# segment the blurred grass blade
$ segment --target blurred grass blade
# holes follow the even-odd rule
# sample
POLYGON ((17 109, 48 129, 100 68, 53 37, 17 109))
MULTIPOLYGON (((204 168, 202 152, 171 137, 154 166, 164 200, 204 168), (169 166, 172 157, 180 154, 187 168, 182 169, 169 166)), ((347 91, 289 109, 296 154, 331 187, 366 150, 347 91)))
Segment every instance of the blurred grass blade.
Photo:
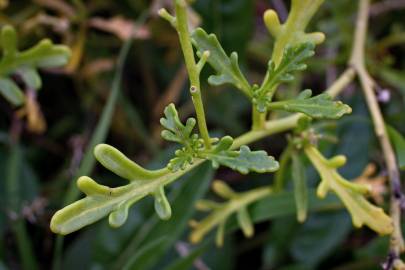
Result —
POLYGON ((20 184, 19 180, 22 166, 22 151, 18 143, 13 143, 11 146, 10 153, 7 164, 6 187, 7 209, 18 217, 12 221, 11 229, 15 235, 21 262, 24 269, 39 269, 38 266, 31 241, 25 225, 25 219, 20 216, 21 208, 20 184))
POLYGON ((297 220, 301 223, 305 221, 307 217, 308 199, 308 189, 306 181, 305 168, 300 157, 297 152, 292 155, 292 175, 294 186, 294 196, 296 205, 297 213, 297 220))
MULTIPOLYGON (((124 69, 125 61, 129 53, 133 41, 130 39, 125 42, 120 51, 116 69, 113 80, 110 94, 107 103, 104 108, 101 117, 93 134, 90 142, 87 148, 78 170, 73 178, 77 178, 82 175, 89 175, 91 172, 95 164, 95 158, 93 155, 93 150, 95 146, 103 142, 106 138, 117 101, 121 86, 123 69, 124 69)), ((67 192, 64 198, 63 205, 67 205, 76 200, 80 193, 75 181, 71 181, 67 192)), ((57 237, 55 248, 53 268, 59 270, 62 251, 63 239, 62 235, 57 237)))
POLYGON ((397 161, 399 166, 401 170, 405 170, 405 138, 397 130, 392 127, 388 125, 386 125, 387 130, 390 138, 394 146, 397 157, 397 161))

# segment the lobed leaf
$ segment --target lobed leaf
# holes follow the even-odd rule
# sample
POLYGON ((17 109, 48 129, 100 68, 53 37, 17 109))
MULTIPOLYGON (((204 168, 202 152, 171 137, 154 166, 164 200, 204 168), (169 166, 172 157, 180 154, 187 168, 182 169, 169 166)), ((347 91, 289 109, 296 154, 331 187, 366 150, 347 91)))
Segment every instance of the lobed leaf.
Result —
POLYGON ((161 134, 164 139, 168 141, 176 142, 184 146, 175 152, 175 157, 171 159, 167 167, 170 171, 175 172, 179 170, 184 170, 187 166, 192 164, 195 157, 197 157, 198 153, 203 147, 203 143, 200 138, 197 134, 191 134, 196 124, 196 120, 193 118, 188 119, 184 126, 181 122, 174 104, 170 104, 170 105, 166 107, 164 111, 165 117, 160 119, 160 122, 165 129, 161 134))
POLYGON ((208 80, 210 84, 216 86, 226 84, 228 83, 233 85, 237 88, 241 90, 246 94, 250 96, 251 95, 250 90, 251 88, 247 80, 240 70, 238 62, 238 56, 236 52, 233 52, 229 57, 225 52, 214 34, 207 34, 202 28, 196 28, 191 35, 193 44, 197 49, 199 56, 202 56, 204 52, 209 51, 209 56, 207 61, 218 74, 210 76, 208 80))
POLYGON ((337 171, 337 169, 345 164, 346 159, 342 156, 337 156, 329 160, 325 159, 319 151, 314 147, 309 145, 305 148, 305 152, 321 176, 321 181, 317 189, 318 198, 324 198, 329 190, 333 190, 341 200, 351 215, 354 226, 359 227, 366 225, 373 230, 380 234, 390 234, 393 229, 392 219, 380 208, 367 201, 364 196, 370 191, 370 187, 364 185, 352 183, 343 178, 337 171))
POLYGON ((308 24, 315 13, 324 0, 292 0, 289 15, 285 23, 281 24, 277 14, 274 10, 267 10, 264 14, 264 22, 269 31, 275 37, 275 42, 272 55, 272 58, 275 62, 277 66, 280 62, 285 48, 289 45, 295 46, 296 45, 303 42, 310 42, 316 44, 322 43, 325 38, 325 34, 318 32, 310 33, 306 33, 305 30, 308 24))
POLYGON ((118 227, 124 224, 128 216, 128 210, 131 205, 148 195, 154 196, 155 200, 155 209, 158 215, 163 219, 168 219, 171 215, 171 210, 170 205, 164 193, 164 186, 169 183, 182 176, 185 172, 170 173, 167 169, 151 171, 143 168, 131 161, 116 149, 108 145, 103 144, 97 146, 95 150, 95 155, 98 161, 108 169, 120 176, 128 179, 130 183, 124 186, 113 188, 99 184, 87 176, 80 177, 77 182, 78 188, 87 195, 85 198, 75 202, 56 212, 51 221, 51 230, 56 233, 65 235, 80 229, 99 220, 108 215, 109 215, 109 224, 113 227, 118 227))
POLYGON ((348 105, 344 104, 340 101, 333 101, 331 96, 329 94, 325 93, 312 97, 312 90, 307 89, 300 94, 297 99, 269 103, 268 108, 275 110, 282 110, 290 112, 300 112, 305 114, 310 117, 317 119, 338 119, 345 114, 350 114, 352 110, 348 105))
POLYGON ((252 171, 260 173, 269 172, 273 172, 277 170, 279 166, 278 162, 274 158, 270 156, 264 151, 251 151, 248 146, 241 146, 239 151, 230 150, 233 140, 231 137, 227 136, 222 138, 216 147, 210 152, 206 154, 206 158, 210 160, 214 168, 218 168, 220 165, 228 167, 241 173, 246 174, 252 171))
POLYGON ((189 152, 184 148, 183 148, 176 151, 175 154, 176 157, 172 158, 169 162, 167 166, 167 167, 170 171, 175 172, 179 170, 185 170, 187 166, 193 164, 194 154, 189 152))
POLYGON ((265 112, 278 85, 284 82, 288 82, 294 80, 293 72, 305 70, 307 67, 304 61, 313 56, 315 45, 312 43, 302 43, 295 46, 287 46, 284 51, 281 61, 277 66, 273 60, 269 60, 268 69, 265 78, 261 86, 253 90, 253 102, 256 106, 258 111, 265 112))
POLYGON ((165 108, 164 113, 165 117, 161 118, 160 121, 161 125, 167 130, 163 130, 161 134, 164 139, 169 141, 176 142, 181 144, 186 145, 190 139, 193 130, 196 124, 196 120, 193 118, 189 118, 184 126, 181 122, 174 104, 172 103, 165 108))
POLYGON ((25 99, 25 97, 22 91, 21 90, 14 81, 8 78, 4 78, 0 77, 0 94, 8 101, 15 106, 18 106, 23 104, 25 99))
MULTIPOLYGON (((241 193, 238 193, 234 191, 225 183, 221 181, 215 181, 214 183, 223 189, 227 189, 227 193, 231 193, 233 196, 225 196, 228 201, 221 203, 206 201, 201 202, 206 206, 201 210, 208 211, 213 211, 200 222, 193 221, 192 225, 193 229, 190 235, 191 242, 196 243, 200 241, 208 232, 216 226, 218 226, 216 237, 216 243, 218 246, 222 246, 225 232, 225 226, 228 219, 231 215, 236 214, 238 223, 244 234, 247 238, 253 236, 254 230, 252 221, 246 208, 252 203, 268 196, 273 192, 268 188, 259 188, 249 191, 241 193)), ((217 193, 218 186, 213 190, 217 193)), ((223 197, 222 191, 219 195, 223 197)))
POLYGON ((41 79, 38 73, 37 69, 63 66, 68 62, 70 55, 70 51, 66 46, 53 44, 50 40, 46 39, 39 42, 38 44, 31 48, 20 52, 17 47, 17 35, 15 29, 11 26, 7 25, 1 29, 0 38, 0 46, 3 51, 3 56, 0 61, 0 94, 4 96, 7 100, 15 106, 21 106, 24 102, 24 96, 21 90, 8 76, 15 74, 18 74, 27 87, 37 90, 41 88, 41 79))

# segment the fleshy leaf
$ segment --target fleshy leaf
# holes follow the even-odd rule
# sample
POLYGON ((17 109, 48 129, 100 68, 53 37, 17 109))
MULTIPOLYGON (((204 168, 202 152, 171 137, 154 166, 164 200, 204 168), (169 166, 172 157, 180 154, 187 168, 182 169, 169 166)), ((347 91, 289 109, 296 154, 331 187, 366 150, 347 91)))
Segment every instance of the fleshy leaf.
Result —
POLYGON ((366 200, 365 195, 370 191, 370 187, 365 185, 353 183, 346 180, 337 172, 337 168, 343 166, 345 162, 345 158, 342 156, 337 156, 329 160, 325 159, 319 151, 314 147, 309 145, 305 148, 305 152, 317 170, 321 177, 321 181, 318 187, 317 193, 319 197, 324 198, 329 190, 333 190, 341 200, 351 215, 354 226, 359 227, 366 225, 373 230, 380 234, 390 234, 393 229, 392 219, 380 208, 372 204, 366 200))
POLYGON ((312 90, 304 90, 298 97, 297 99, 281 101, 277 102, 273 102, 268 105, 269 108, 275 110, 282 110, 290 112, 300 112, 305 114, 312 118, 319 119, 338 119, 345 114, 350 114, 352 110, 348 105, 344 104, 340 101, 333 101, 331 96, 329 94, 325 93, 312 97, 312 90))
POLYGON ((256 104, 257 110, 261 112, 265 112, 269 103, 271 102, 274 92, 278 85, 284 82, 288 82, 294 80, 293 72, 305 70, 307 66, 303 62, 314 55, 314 47, 315 47, 313 43, 302 43, 295 46, 287 46, 283 54, 280 64, 276 66, 275 62, 272 60, 269 61, 268 68, 265 79, 262 84, 259 88, 254 89, 253 99, 253 103, 256 104))
POLYGON ((119 176, 130 181, 139 181, 152 179, 156 177, 161 175, 161 172, 147 170, 143 168, 128 158, 121 152, 117 149, 109 145, 105 144, 98 144, 94 150, 94 154, 98 162, 106 168, 114 173, 119 176))
POLYGON ((23 67, 18 70, 18 74, 20 75, 22 80, 29 88, 34 89, 40 89, 42 86, 42 82, 40 76, 37 71, 33 68, 29 67, 23 67))
POLYGON ((193 164, 194 154, 189 152, 184 148, 181 149, 177 150, 176 149, 175 156, 177 157, 172 158, 167 166, 167 168, 173 172, 175 172, 179 170, 184 170, 187 166, 193 164))
POLYGON ((223 244, 224 232, 226 222, 231 215, 236 214, 239 225, 246 237, 250 237, 253 235, 254 231, 253 225, 248 212, 247 207, 252 203, 270 195, 272 193, 271 189, 267 187, 254 189, 246 192, 238 193, 234 191, 225 183, 221 181, 215 181, 216 186, 214 190, 217 193, 218 188, 226 190, 226 196, 223 196, 222 191, 220 196, 225 198, 228 200, 222 203, 221 203, 204 200, 204 201, 197 203, 197 209, 205 211, 211 211, 201 222, 193 221, 192 226, 193 229, 190 235, 190 241, 193 243, 197 243, 211 230, 215 227, 218 226, 216 237, 216 243, 219 247, 223 244))
POLYGON ((155 205, 155 210, 159 217, 164 220, 170 219, 171 215, 171 208, 167 198, 165 194, 163 186, 160 186, 154 193, 155 200, 154 207, 155 205))
POLYGON ((166 107, 164 113, 166 118, 161 118, 160 122, 165 129, 161 134, 164 139, 168 141, 176 142, 184 146, 175 152, 175 157, 171 159, 167 167, 169 169, 173 172, 180 170, 184 170, 187 166, 192 164, 195 157, 197 157, 198 153, 203 147, 203 142, 197 134, 191 134, 196 124, 196 120, 193 118, 188 119, 184 126, 181 122, 174 104, 170 104, 170 105, 166 107))
POLYGON ((212 161, 213 167, 216 168, 220 165, 228 167, 241 173, 246 174, 252 171, 260 173, 269 172, 273 172, 277 170, 279 166, 277 161, 272 157, 267 155, 266 151, 251 151, 248 146, 241 146, 240 151, 229 150, 232 144, 233 140, 231 137, 227 136, 222 138, 216 147, 210 152, 206 154, 206 158, 212 161))
POLYGON ((277 14, 274 10, 267 10, 264 14, 264 21, 266 26, 275 39, 275 43, 272 56, 273 62, 274 60, 277 66, 281 61, 283 52, 288 45, 294 46, 303 42, 308 42, 316 44, 322 43, 325 38, 324 34, 319 32, 311 33, 306 33, 305 30, 309 22, 320 6, 325 0, 292 0, 289 15, 285 23, 281 24, 277 14))
POLYGON ((22 92, 17 86, 10 83, 11 79, 7 77, 14 74, 19 74, 27 87, 38 90, 41 86, 41 80, 37 70, 39 68, 59 67, 64 65, 68 62, 70 55, 70 51, 66 46, 53 44, 51 41, 46 39, 41 41, 33 47, 24 51, 18 51, 17 35, 15 29, 11 26, 7 25, 7 26, 2 27, 0 35, 0 46, 3 51, 3 55, 0 61, 0 78, 1 82, 0 89, 0 93, 11 103, 15 106, 23 105, 24 100, 22 92))
POLYGON ((25 99, 23 92, 21 90, 13 80, 6 78, 4 78, 0 77, 0 94, 7 100, 12 104, 15 106, 19 106, 23 104, 25 99))
POLYGON ((109 216, 109 223, 111 227, 116 228, 117 228, 123 225, 126 221, 128 217, 128 211, 131 204, 131 202, 124 202, 120 204, 115 211, 111 212, 109 216))
POLYGON ((164 109, 165 118, 161 118, 160 121, 161 125, 167 130, 162 131, 162 137, 166 140, 179 143, 184 145, 187 144, 193 130, 196 124, 196 120, 193 118, 189 118, 184 126, 181 122, 174 104, 170 104, 164 109))
POLYGON ((246 238, 247 237, 252 237, 254 233, 254 227, 250 218, 247 210, 246 207, 242 207, 237 213, 237 218, 239 225, 243 232, 246 238))
POLYGON ((151 171, 143 168, 131 161, 116 149, 108 145, 103 144, 96 147, 95 152, 96 157, 103 166, 120 176, 125 178, 130 181, 128 185, 112 188, 97 183, 89 177, 84 176, 79 178, 77 182, 78 188, 87 195, 85 198, 75 202, 56 212, 51 221, 51 230, 56 233, 65 235, 80 229, 101 219, 109 214, 109 222, 111 226, 118 227, 124 224, 128 215, 128 210, 130 206, 139 200, 149 195, 155 196, 155 207, 159 216, 166 219, 170 217, 171 212, 169 203, 164 194, 163 187, 167 184, 182 176, 186 172, 182 171, 172 173, 166 169, 151 171))
POLYGON ((250 86, 244 75, 242 73, 239 67, 238 60, 238 56, 236 52, 233 52, 229 58, 221 46, 217 38, 214 34, 207 34, 202 28, 198 28, 191 34, 193 45, 197 48, 199 56, 200 55, 209 50, 210 55, 207 60, 207 61, 211 66, 217 73, 217 75, 213 75, 209 77, 209 83, 213 85, 220 85, 228 83, 233 85, 237 88, 241 90, 246 94, 250 96, 250 86))

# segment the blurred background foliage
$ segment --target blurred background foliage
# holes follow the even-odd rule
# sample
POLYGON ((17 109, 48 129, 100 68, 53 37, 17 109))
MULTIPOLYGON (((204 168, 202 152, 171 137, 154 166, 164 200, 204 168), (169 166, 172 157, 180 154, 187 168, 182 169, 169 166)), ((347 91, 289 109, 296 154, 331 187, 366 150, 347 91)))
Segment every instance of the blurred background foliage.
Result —
MULTIPOLYGON (((105 219, 65 238, 63 242, 49 231, 49 222, 53 213, 76 195, 67 195, 69 190, 74 190, 77 175, 89 174, 111 186, 118 186, 122 180, 95 165, 90 145, 104 141, 115 146, 136 161, 152 168, 164 166, 174 150, 161 140, 159 121, 165 105, 175 102, 183 119, 193 115, 193 108, 187 89, 187 78, 176 34, 169 24, 157 16, 157 10, 164 6, 170 9, 171 0, 67 1, 57 0, 7 1, 1 0, 0 25, 11 24, 19 31, 20 48, 28 48, 44 37, 72 48, 72 59, 65 69, 42 70, 43 87, 37 94, 35 101, 39 110, 13 107, 0 98, 0 269, 291 269, 378 269, 386 256, 388 238, 380 238, 367 229, 353 229, 350 219, 332 194, 324 201, 316 200, 313 189, 319 180, 308 161, 307 176, 310 186, 310 214, 306 224, 296 222, 289 167, 284 174, 289 188, 278 195, 256 203, 249 208, 256 223, 254 237, 246 240, 231 222, 223 248, 215 248, 212 233, 201 244, 193 246, 188 243, 189 220, 197 217, 193 202, 203 197, 217 198, 208 190, 213 178, 221 178, 238 191, 272 183, 274 177, 270 174, 242 176, 225 168, 215 172, 208 166, 201 166, 170 187, 168 191, 174 214, 169 221, 160 221, 154 213, 152 199, 143 200, 131 209, 128 222, 120 229, 111 229, 105 219), (47 122, 44 130, 34 129, 28 122, 36 120, 47 122), (134 40, 127 56, 120 48, 134 40), (121 50, 121 69, 116 65, 121 50), (111 93, 117 93, 116 101, 111 93)), ((264 74, 272 48, 272 41, 263 24, 262 15, 267 8, 276 9, 282 19, 286 18, 290 1, 274 0, 196 0, 194 7, 192 25, 202 25, 207 31, 216 33, 226 52, 237 51, 244 70, 248 71, 250 80, 257 83, 264 74)), ((368 67, 381 88, 378 93, 387 123, 405 135, 405 8, 404 0, 381 0, 372 3, 367 52, 368 67), (389 6, 385 2, 395 2, 400 5, 389 6)), ((327 0, 313 20, 311 30, 324 31, 328 39, 317 50, 317 56, 310 61, 308 70, 293 83, 278 93, 280 99, 295 96, 298 91, 309 87, 318 93, 326 89, 345 68, 351 47, 357 3, 351 0, 327 0)), ((350 163, 340 171, 347 179, 357 178, 370 163, 381 169, 383 160, 359 86, 352 85, 342 94, 342 100, 353 108, 353 113, 336 122, 321 122, 318 127, 332 140, 322 143, 321 148, 326 155, 345 154, 350 163)), ((239 135, 250 127, 250 111, 247 100, 237 91, 225 87, 214 88, 205 83, 203 92, 209 125, 214 134, 239 135)), ((279 159, 286 145, 286 134, 280 134, 256 143, 253 147, 264 149, 279 159)), ((387 195, 383 185, 385 171, 378 170, 379 178, 374 179, 380 188, 374 199, 378 203, 387 195)), ((203 82, 211 71, 206 69, 203 82)))

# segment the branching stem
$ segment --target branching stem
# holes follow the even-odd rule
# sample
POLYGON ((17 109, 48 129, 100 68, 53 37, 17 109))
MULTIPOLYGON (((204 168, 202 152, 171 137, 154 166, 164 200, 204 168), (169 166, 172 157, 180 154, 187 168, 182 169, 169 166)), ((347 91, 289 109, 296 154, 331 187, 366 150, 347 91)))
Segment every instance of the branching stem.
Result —
POLYGON ((200 74, 199 69, 200 69, 196 63, 193 50, 188 26, 187 11, 186 12, 187 6, 184 0, 176 0, 176 6, 177 30, 181 46, 184 56, 187 69, 189 74, 190 84, 190 91, 195 109, 198 122, 198 125, 201 136, 207 149, 211 149, 211 143, 206 122, 204 108, 201 95, 200 78, 200 74))
POLYGON ((350 64, 359 77, 360 81, 372 119, 374 124, 375 132, 380 142, 385 162, 388 169, 388 173, 390 181, 391 191, 391 217, 393 221, 394 230, 391 236, 390 253, 394 255, 395 259, 399 260, 400 253, 404 251, 405 247, 401 229, 401 211, 399 198, 397 198, 396 194, 401 194, 401 186, 396 157, 386 131, 384 119, 376 97, 374 91, 376 84, 368 72, 365 65, 365 44, 367 31, 369 11, 369 0, 361 0, 358 10, 358 14, 353 48, 351 57, 350 64))

